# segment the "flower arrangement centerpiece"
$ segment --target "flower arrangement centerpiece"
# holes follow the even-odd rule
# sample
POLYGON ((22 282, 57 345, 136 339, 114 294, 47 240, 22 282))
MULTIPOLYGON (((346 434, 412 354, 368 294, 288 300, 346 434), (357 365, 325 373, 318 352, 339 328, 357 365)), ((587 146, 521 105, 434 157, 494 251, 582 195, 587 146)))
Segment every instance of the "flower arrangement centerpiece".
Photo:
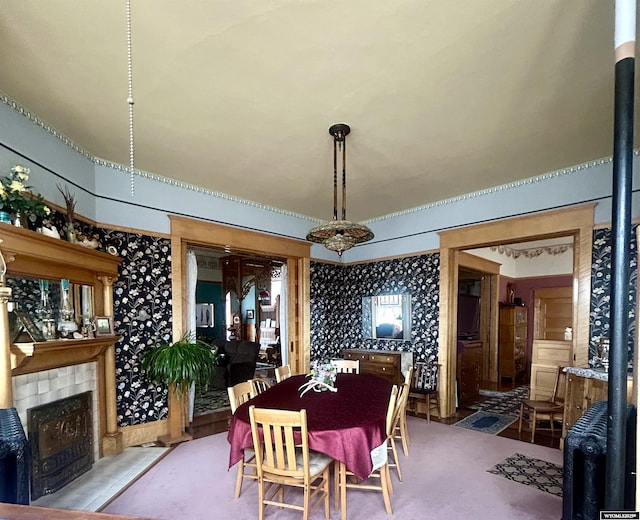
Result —
POLYGON ((30 173, 30 169, 20 165, 16 165, 11 170, 11 174, 7 176, 0 178, 0 211, 13 215, 15 225, 27 226, 27 222, 23 222, 19 219, 26 218, 32 223, 36 221, 38 217, 45 217, 49 215, 51 211, 41 195, 30 193, 31 186, 27 185, 30 173))
POLYGON ((300 395, 301 397, 308 391, 312 389, 317 392, 324 391, 338 392, 335 384, 337 373, 337 368, 328 361, 311 361, 311 372, 306 376, 312 378, 298 388, 302 391, 300 395))

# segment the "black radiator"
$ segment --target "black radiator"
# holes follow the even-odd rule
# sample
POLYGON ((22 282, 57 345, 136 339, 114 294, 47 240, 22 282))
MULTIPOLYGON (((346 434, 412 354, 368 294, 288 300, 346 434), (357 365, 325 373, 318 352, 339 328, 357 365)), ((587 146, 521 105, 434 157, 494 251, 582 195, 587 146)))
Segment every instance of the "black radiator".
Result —
MULTIPOLYGON (((607 439, 607 401, 598 401, 590 407, 568 432, 564 444, 563 507, 563 520, 598 520, 600 511, 604 509, 607 439)), ((635 430, 636 414, 634 405, 627 405, 627 443, 624 502, 626 510, 634 511, 635 493, 635 430)))
POLYGON ((25 433, 15 408, 0 409, 0 502, 29 505, 29 491, 30 485, 27 441, 25 433))

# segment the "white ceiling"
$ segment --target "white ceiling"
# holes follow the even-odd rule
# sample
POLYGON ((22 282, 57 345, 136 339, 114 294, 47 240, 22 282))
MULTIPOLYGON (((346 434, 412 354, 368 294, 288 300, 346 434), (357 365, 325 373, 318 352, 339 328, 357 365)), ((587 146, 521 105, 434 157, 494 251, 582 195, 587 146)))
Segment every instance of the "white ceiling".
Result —
MULTIPOLYGON (((327 129, 335 122, 347 122, 353 129, 347 140, 348 219, 359 221, 545 173, 611 155, 613 134, 613 2, 598 0, 397 0, 393 2, 316 0, 191 0, 132 0, 132 42, 135 137, 135 164, 138 169, 319 219, 332 217, 332 140, 327 129)), ((96 157, 128 165, 127 62, 125 0, 3 0, 0 11, 0 89, 96 157)))

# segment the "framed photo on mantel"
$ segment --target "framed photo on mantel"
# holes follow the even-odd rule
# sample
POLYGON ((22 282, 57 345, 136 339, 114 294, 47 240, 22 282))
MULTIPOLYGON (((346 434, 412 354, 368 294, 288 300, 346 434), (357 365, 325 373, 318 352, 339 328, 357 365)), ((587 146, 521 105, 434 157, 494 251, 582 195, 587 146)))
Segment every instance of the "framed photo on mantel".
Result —
POLYGON ((97 316, 94 318, 95 330, 95 337, 109 336, 113 336, 115 334, 114 329, 113 317, 107 316, 97 316))
POLYGON ((26 312, 22 310, 14 309, 14 313, 28 334, 34 342, 42 342, 46 341, 46 340, 42 332, 35 323, 32 319, 26 312))

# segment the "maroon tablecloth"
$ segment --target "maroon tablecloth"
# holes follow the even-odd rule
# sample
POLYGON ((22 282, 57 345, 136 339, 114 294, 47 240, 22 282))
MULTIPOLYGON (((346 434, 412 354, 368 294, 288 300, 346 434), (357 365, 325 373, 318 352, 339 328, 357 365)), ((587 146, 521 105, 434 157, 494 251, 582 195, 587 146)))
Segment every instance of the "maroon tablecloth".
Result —
POLYGON ((304 376, 294 376, 279 383, 239 407, 233 416, 228 434, 230 449, 229 468, 242 459, 244 448, 253 446, 248 410, 252 404, 259 408, 275 408, 287 410, 307 409, 307 416, 310 448, 328 455, 345 463, 347 469, 362 479, 367 478, 373 469, 371 451, 385 441, 385 421, 391 386, 387 380, 368 374, 345 374, 338 374, 336 382, 337 392, 317 392, 310 390, 301 397, 299 387, 309 379, 304 376))

